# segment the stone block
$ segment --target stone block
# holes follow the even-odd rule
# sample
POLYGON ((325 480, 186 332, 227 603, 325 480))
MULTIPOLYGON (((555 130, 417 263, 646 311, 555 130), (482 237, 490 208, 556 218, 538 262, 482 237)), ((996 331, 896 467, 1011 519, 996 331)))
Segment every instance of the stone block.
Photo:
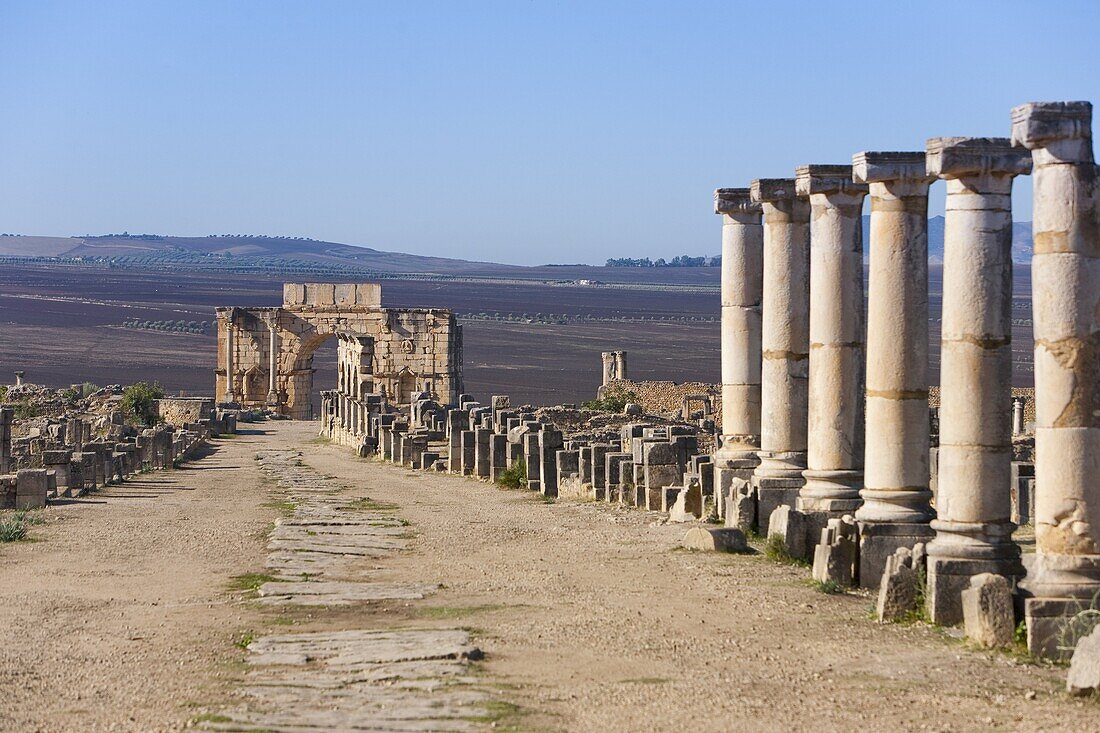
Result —
POLYGON ((305 288, 305 284, 289 283, 284 283, 283 290, 283 306, 299 306, 304 305, 306 301, 305 288))
POLYGON ((1079 640, 1073 653, 1067 678, 1067 693, 1076 696, 1085 696, 1100 692, 1100 625, 1094 627, 1091 633, 1079 640))
POLYGON ((808 541, 808 523, 806 514, 785 505, 775 509, 769 518, 769 539, 773 536, 778 536, 782 538, 786 552, 790 557, 798 559, 805 559, 809 557, 810 549, 808 541))
POLYGON ((859 557, 858 580, 860 587, 872 590, 877 588, 884 572, 887 559, 900 548, 912 548, 919 543, 930 541, 934 536, 934 532, 928 523, 896 523, 892 522, 872 523, 862 522, 859 526, 859 557))
POLYGON ((22 469, 16 473, 16 488, 15 509, 36 509, 45 507, 48 493, 48 479, 46 469, 22 469))
POLYGON ((757 499, 757 530, 761 535, 766 537, 769 532, 769 520, 772 513, 777 507, 785 505, 793 508, 797 500, 799 491, 805 481, 800 478, 787 479, 761 478, 753 476, 752 483, 757 499))
POLYGON ((912 557, 909 551, 903 548, 888 559, 879 587, 876 611, 879 621, 885 623, 900 620, 917 608, 919 576, 912 566, 912 557))
POLYGON ((678 456, 676 448, 673 444, 666 442, 652 442, 648 443, 642 443, 642 462, 648 466, 665 465, 678 465, 678 456))
POLYGON ((748 494, 737 493, 729 500, 730 505, 727 509, 725 517, 725 526, 730 527, 735 527, 745 532, 753 530, 756 524, 756 518, 757 506, 755 497, 748 494))
POLYGON ((681 483, 683 477, 676 464, 668 465, 659 464, 657 465, 643 465, 643 483, 647 489, 659 489, 668 486, 672 486, 681 483))
POLYGON ((686 549, 708 551, 742 553, 750 550, 745 534, 736 528, 726 527, 720 528, 696 527, 687 531, 682 544, 686 549))
POLYGON ((967 636, 978 645, 989 648, 1006 647, 1014 641, 1015 625, 1012 590, 1007 579, 1000 575, 985 573, 970 578, 970 587, 962 592, 961 596, 965 628, 967 636))

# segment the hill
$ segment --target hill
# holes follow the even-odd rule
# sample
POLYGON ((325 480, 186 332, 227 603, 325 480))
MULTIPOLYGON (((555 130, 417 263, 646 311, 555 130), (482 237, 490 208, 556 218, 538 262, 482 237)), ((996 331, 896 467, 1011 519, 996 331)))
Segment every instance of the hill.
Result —
POLYGON ((363 269, 383 273, 459 274, 492 271, 498 275, 524 271, 522 267, 439 257, 433 257, 382 251, 365 247, 300 238, 236 235, 189 237, 120 234, 69 238, 9 235, 0 236, 0 256, 101 260, 117 266, 154 265, 169 263, 203 265, 213 269, 235 269, 242 266, 280 263, 289 266, 363 269))

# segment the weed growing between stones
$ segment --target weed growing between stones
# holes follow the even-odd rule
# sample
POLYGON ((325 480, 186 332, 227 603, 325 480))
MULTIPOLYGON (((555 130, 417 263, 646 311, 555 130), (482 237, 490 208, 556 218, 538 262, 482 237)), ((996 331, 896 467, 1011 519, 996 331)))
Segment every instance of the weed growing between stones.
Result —
POLYGON ((812 580, 810 583, 811 587, 820 592, 829 595, 845 594, 845 590, 840 584, 833 580, 829 579, 824 581, 812 580))
POLYGON ((764 545, 764 555, 770 560, 784 564, 799 566, 808 567, 809 563, 801 559, 793 557, 788 552, 785 539, 782 535, 776 534, 770 534, 767 538, 764 545))
POLYGON ((280 579, 274 577, 268 574, 260 573, 248 573, 232 577, 229 586, 229 590, 245 592, 256 594, 263 584, 270 582, 281 582, 280 579))
POLYGON ((41 517, 27 510, 18 510, 0 517, 0 542, 12 542, 25 540, 29 526, 42 524, 45 520, 41 517))
POLYGON ((504 488, 514 489, 525 488, 527 484, 527 467, 525 461, 521 459, 518 460, 498 477, 496 483, 500 486, 504 488))
POLYGON ((241 650, 247 650, 248 646, 256 639, 252 632, 244 632, 238 639, 234 641, 234 645, 241 650))

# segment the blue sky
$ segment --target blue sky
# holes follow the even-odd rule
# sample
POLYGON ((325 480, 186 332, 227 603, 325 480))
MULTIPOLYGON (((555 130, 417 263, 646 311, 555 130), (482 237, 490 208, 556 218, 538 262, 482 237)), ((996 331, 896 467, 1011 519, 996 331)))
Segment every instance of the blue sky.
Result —
MULTIPOLYGON (((608 257, 715 254, 720 224, 711 212, 712 188, 745 185, 753 178, 789 176, 798 163, 846 163, 856 151, 921 149, 927 137, 945 135, 1008 135, 1010 107, 1031 100, 1082 99, 1100 102, 1100 2, 1077 2, 606 2, 52 2, 0 0, 0 232, 61 235, 124 231, 168 234, 255 233, 306 236, 391 250, 518 263, 601 262, 608 257)), ((1030 190, 1025 181, 1018 188, 1016 219, 1030 219, 1030 190)), ((933 199, 933 214, 942 211, 942 189, 933 199)))

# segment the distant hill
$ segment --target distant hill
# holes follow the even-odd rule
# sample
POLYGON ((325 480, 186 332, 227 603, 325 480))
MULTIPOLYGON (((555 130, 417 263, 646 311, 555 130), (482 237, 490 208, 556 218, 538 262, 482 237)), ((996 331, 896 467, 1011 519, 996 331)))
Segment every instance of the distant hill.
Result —
POLYGON ((91 258, 122 266, 155 265, 168 263, 222 265, 222 269, 233 269, 233 265, 271 264, 276 262, 304 267, 346 267, 389 273, 457 274, 490 270, 502 275, 526 269, 516 266, 381 251, 370 248, 308 239, 237 235, 197 237, 123 234, 72 238, 0 235, 0 256, 28 257, 91 258))
MULTIPOLYGON (((1023 263, 1030 263, 1032 249, 1031 222, 1013 222, 1013 237, 1012 256, 1014 262, 1023 263)), ((944 215, 929 217, 928 238, 929 263, 942 264, 944 253, 944 215)), ((870 230, 870 216, 863 216, 863 236, 865 257, 869 254, 870 230)))

